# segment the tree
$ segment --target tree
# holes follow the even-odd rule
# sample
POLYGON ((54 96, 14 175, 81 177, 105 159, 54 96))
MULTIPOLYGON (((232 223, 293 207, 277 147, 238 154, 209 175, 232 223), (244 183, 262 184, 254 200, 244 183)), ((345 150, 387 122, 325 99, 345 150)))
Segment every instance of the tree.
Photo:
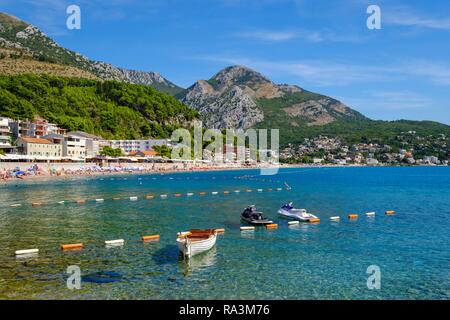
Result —
POLYGON ((101 152, 100 153, 101 155, 113 157, 118 157, 123 155, 122 150, 123 149, 117 148, 113 148, 108 146, 104 146, 101 152))
POLYGON ((165 145, 160 145, 162 146, 155 146, 151 147, 162 157, 169 158, 171 158, 171 155, 172 149, 165 145))

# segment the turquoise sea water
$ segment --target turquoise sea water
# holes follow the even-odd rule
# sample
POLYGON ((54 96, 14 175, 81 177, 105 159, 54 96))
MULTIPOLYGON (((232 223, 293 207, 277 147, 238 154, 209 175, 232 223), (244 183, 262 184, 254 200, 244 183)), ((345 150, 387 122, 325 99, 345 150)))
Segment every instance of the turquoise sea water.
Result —
POLYGON ((256 170, 170 174, 164 175, 130 175, 47 182, 22 182, 0 186, 0 299, 321 299, 450 299, 450 167, 385 167, 379 168, 332 168, 284 169, 274 176, 259 176, 256 170), (177 232, 195 228, 223 228, 227 231, 219 237, 215 248, 186 262, 179 256, 175 241, 177 232), (248 204, 255 204, 280 226, 275 230, 258 229, 254 232, 240 232, 240 212, 248 204), (288 226, 287 221, 277 216, 276 210, 286 201, 294 201, 296 207, 306 208, 321 218, 321 224, 288 226), (80 291, 66 288, 66 268, 71 265, 79 265, 83 278, 80 291), (367 289, 367 268, 375 264, 381 269, 381 290, 367 289), (16 260, 14 250, 40 248, 39 257, 16 260), (84 242, 86 246, 82 251, 60 252, 59 244, 84 242), (105 248, 104 241, 119 238, 127 240, 123 247, 105 248), (161 234, 161 241, 142 244, 140 235, 161 234), (144 194, 168 194, 168 199, 144 200, 144 194), (353 222, 346 219, 348 213, 359 213, 359 219, 353 222), (329 222, 329 216, 341 216, 340 223, 329 222), (396 210, 396 216, 384 216, 384 210, 396 210), (376 218, 366 218, 364 212, 376 211, 376 218), (85 205, 74 204, 76 199, 89 199, 85 205), (42 206, 32 208, 31 202, 44 201, 42 206), (139 201, 129 201, 129 196, 139 196, 139 201), (95 203, 95 198, 105 198, 105 203, 95 203), (8 207, 15 203, 23 203, 21 208, 8 207), (293 189, 286 191, 284 181, 293 189), (187 197, 186 192, 194 192, 195 196, 187 197), (123 198, 118 201, 109 200, 118 196, 123 198), (183 193, 182 197, 174 197, 174 193, 183 193), (205 196, 198 195, 202 191, 208 192, 205 196), (55 202, 65 200, 64 206, 55 202), (232 192, 224 196, 224 190, 232 192))

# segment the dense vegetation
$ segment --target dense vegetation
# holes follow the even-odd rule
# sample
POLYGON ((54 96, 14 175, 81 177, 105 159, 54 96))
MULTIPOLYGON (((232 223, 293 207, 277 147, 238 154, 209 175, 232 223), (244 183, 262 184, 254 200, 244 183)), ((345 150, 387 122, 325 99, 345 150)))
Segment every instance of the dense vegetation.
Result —
POLYGON ((257 125, 258 128, 267 128, 280 129, 280 144, 285 145, 288 143, 298 143, 302 142, 304 138, 309 138, 321 135, 332 137, 336 136, 340 137, 349 144, 360 143, 375 143, 395 145, 395 137, 402 132, 415 131, 422 136, 445 134, 450 137, 450 126, 431 121, 409 121, 405 120, 393 121, 376 121, 368 119, 361 114, 353 110, 350 116, 343 118, 339 118, 339 114, 330 113, 338 119, 338 120, 326 125, 310 125, 305 121, 297 117, 293 118, 281 110, 287 106, 317 98, 316 94, 305 91, 304 92, 286 95, 283 97, 272 99, 259 99, 258 102, 264 112, 264 121, 257 125), (291 123, 295 120, 295 125, 291 123))
POLYGON ((110 139, 136 139, 144 137, 162 138, 168 137, 173 130, 179 127, 188 125, 198 115, 196 111, 183 104, 171 96, 157 91, 151 87, 108 81, 102 82, 93 80, 57 77, 45 75, 30 75, 0 76, 0 116, 24 119, 30 119, 40 116, 69 130, 81 130, 110 139))
POLYGON ((113 157, 119 157, 123 155, 122 149, 118 148, 113 148, 108 146, 104 146, 100 152, 101 155, 113 157))
POLYGON ((290 126, 290 123, 269 122, 267 120, 263 123, 257 125, 261 128, 280 128, 280 144, 285 145, 288 143, 298 143, 302 142, 304 138, 311 138, 321 135, 331 137, 339 137, 349 144, 364 143, 377 143, 400 147, 399 142, 394 138, 402 132, 415 131, 422 136, 436 136, 440 134, 444 134, 450 137, 450 126, 435 122, 429 121, 410 121, 406 120, 392 121, 357 120, 351 121, 347 121, 339 120, 326 125, 308 126, 304 124, 297 127, 290 126), (268 127, 267 123, 272 123, 268 127))

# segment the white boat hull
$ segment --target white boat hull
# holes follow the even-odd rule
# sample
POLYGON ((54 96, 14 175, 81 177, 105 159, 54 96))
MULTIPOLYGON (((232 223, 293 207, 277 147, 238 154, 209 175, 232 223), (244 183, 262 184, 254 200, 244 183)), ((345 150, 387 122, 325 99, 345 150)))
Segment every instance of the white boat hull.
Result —
POLYGON ((185 257, 191 257, 200 253, 205 252, 213 248, 216 242, 217 237, 215 234, 204 240, 199 240, 193 241, 188 238, 184 237, 183 238, 179 237, 177 240, 177 244, 179 249, 185 257))
POLYGON ((304 222, 307 222, 311 219, 317 218, 316 216, 309 213, 302 212, 304 211, 300 209, 286 210, 282 209, 278 209, 278 214, 284 217, 304 222))

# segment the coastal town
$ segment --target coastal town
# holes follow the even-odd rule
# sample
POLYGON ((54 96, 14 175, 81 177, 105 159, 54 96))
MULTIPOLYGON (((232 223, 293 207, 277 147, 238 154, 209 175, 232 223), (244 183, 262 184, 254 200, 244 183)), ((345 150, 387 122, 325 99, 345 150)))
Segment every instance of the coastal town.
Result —
MULTIPOLYGON (((40 117, 34 120, 19 120, 0 117, 0 161, 5 162, 44 162, 49 163, 68 162, 77 163, 94 162, 105 165, 110 162, 118 161, 127 162, 171 161, 167 154, 161 154, 157 151, 162 147, 169 151, 172 146, 170 139, 112 140, 108 140, 101 137, 81 131, 69 131, 40 117)), ((337 137, 320 136, 312 138, 305 138, 301 144, 289 144, 280 150, 279 159, 282 164, 335 165, 448 165, 450 157, 448 142, 449 138, 442 134, 438 136, 420 136, 414 131, 410 131, 399 134, 392 140, 392 144, 383 144, 373 142, 350 144, 337 137)), ((218 157, 204 149, 202 161, 206 163, 223 162, 231 163, 237 162, 234 156, 239 152, 238 147, 224 145, 224 157, 218 157)), ((248 159, 250 151, 245 147, 244 153, 248 159)), ((276 153, 273 149, 266 152, 276 153)))
POLYGON ((169 146, 169 140, 165 139, 123 140, 107 140, 95 135, 80 131, 75 131, 69 132, 65 129, 60 128, 57 124, 51 123, 41 118, 32 121, 24 120, 14 120, 6 118, 0 118, 0 154, 3 154, 3 160, 32 160, 55 161, 72 161, 77 162, 98 157, 105 153, 105 149, 121 149, 119 155, 128 156, 144 156, 154 157, 158 153, 152 149, 156 146, 169 146))
POLYGON ((442 134, 438 136, 420 136, 414 131, 409 131, 396 136, 393 140, 391 144, 384 144, 372 142, 349 144, 338 138, 332 138, 325 136, 319 136, 311 139, 307 138, 301 143, 296 145, 290 144, 280 152, 280 161, 284 163, 298 163, 322 165, 328 164, 329 165, 448 165, 450 157, 449 145, 448 144, 449 138, 442 134))

